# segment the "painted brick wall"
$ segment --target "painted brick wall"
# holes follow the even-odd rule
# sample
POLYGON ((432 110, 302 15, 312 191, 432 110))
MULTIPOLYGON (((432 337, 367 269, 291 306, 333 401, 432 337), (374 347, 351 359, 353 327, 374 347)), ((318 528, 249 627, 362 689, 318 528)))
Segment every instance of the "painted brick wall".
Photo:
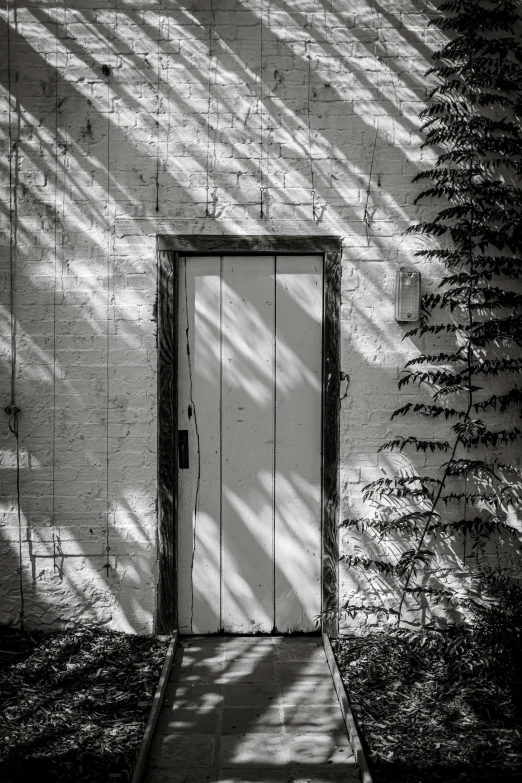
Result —
MULTIPOLYGON (((323 233, 343 236, 342 321, 342 368, 351 378, 341 406, 343 516, 361 510, 361 486, 390 467, 391 458, 377 458, 377 445, 401 427, 389 423, 389 413, 400 403, 396 384, 400 367, 418 348, 393 319, 393 284, 398 265, 415 265, 416 240, 403 232, 419 216, 412 177, 434 157, 421 147, 418 115, 426 95, 428 58, 440 34, 427 27, 430 4, 421 0, 212 0, 10 0, 0 14, 4 44, 1 48, 2 142, 7 154, 11 134, 11 189, 6 154, 3 165, 2 204, 2 401, 10 399, 10 268, 12 263, 16 341, 15 397, 20 409, 20 498, 26 622, 51 627, 89 617, 120 629, 142 632, 152 629, 156 578, 156 405, 155 240, 157 233, 323 233), (110 569, 106 570, 107 529, 110 569)), ((18 533, 15 444, 5 418, 0 437, 2 495, 0 623, 18 621, 18 533)), ((341 573, 341 598, 377 598, 382 586, 349 572, 341 573)), ((368 543, 343 536, 343 552, 359 552, 368 543)), ((448 569, 463 570, 460 551, 445 553, 448 569)), ((433 284, 438 270, 422 267, 425 288, 433 284)), ((428 421, 417 434, 434 435, 434 424, 428 421)))

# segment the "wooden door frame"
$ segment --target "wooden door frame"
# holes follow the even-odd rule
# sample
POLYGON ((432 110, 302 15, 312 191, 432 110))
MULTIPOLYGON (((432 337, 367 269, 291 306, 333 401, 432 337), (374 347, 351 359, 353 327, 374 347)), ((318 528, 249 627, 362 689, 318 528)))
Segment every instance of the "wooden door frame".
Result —
POLYGON ((340 433, 340 317, 341 238, 332 236, 295 236, 157 235, 157 248, 158 448, 158 525, 157 529, 158 577, 155 626, 158 632, 169 633, 176 630, 177 614, 176 536, 177 528, 177 441, 178 265, 180 256, 213 254, 220 255, 247 254, 292 254, 299 255, 322 254, 324 258, 322 366, 323 372, 322 421, 322 611, 330 613, 323 618, 323 628, 332 638, 338 635, 338 533, 340 498, 339 475, 340 433))

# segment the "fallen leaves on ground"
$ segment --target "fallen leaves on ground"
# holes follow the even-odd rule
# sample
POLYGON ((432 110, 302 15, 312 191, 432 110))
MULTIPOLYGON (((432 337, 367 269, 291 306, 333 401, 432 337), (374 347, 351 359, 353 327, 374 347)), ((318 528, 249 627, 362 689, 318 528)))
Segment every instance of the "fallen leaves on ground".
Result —
POLYGON ((375 783, 489 783, 522 781, 522 660, 518 665, 500 660, 491 661, 477 648, 475 656, 471 639, 465 639, 466 650, 461 656, 450 654, 443 644, 423 645, 420 633, 415 644, 405 635, 377 632, 359 636, 346 637, 338 641, 337 660, 363 742, 375 783))
POLYGON ((51 633, 33 632, 27 633, 7 627, 0 627, 0 698, 2 709, 0 720, 0 778, 4 783, 47 782, 72 783, 116 781, 123 783, 130 779, 167 648, 165 637, 137 636, 87 626, 79 629, 51 633))

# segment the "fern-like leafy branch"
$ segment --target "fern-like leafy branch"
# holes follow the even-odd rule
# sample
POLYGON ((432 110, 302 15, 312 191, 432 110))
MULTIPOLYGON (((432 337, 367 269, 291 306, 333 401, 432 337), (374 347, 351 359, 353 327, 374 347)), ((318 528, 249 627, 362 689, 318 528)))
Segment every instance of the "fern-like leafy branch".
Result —
MULTIPOLYGON (((522 344, 522 295, 510 282, 522 277, 522 52, 519 5, 515 0, 446 0, 432 23, 449 36, 447 42, 433 55, 434 65, 428 72, 434 82, 427 107, 421 114, 426 146, 436 147, 439 153, 434 167, 419 172, 413 180, 427 185, 415 201, 420 204, 439 202, 438 212, 428 220, 420 220, 407 231, 433 241, 435 246, 417 251, 418 260, 436 261, 446 269, 436 290, 423 295, 420 323, 405 336, 434 341, 433 349, 407 361, 398 388, 416 385, 431 395, 431 401, 407 402, 392 413, 392 419, 416 415, 449 425, 449 437, 396 436, 382 445, 380 451, 444 454, 439 474, 378 479, 364 488, 364 498, 379 509, 377 517, 344 520, 345 527, 376 531, 380 537, 399 531, 408 544, 395 563, 353 555, 342 557, 347 566, 375 571, 399 584, 398 609, 382 608, 385 615, 395 614, 400 625, 406 598, 423 596, 425 601, 451 600, 454 593, 443 585, 427 586, 433 572, 434 550, 426 547, 426 539, 449 535, 470 537, 474 549, 483 549, 491 536, 517 535, 507 518, 506 503, 521 485, 519 470, 499 460, 498 450, 507 448, 520 439, 522 430, 513 423, 498 427, 498 414, 510 414, 522 405, 522 388, 512 377, 522 370, 522 358, 514 353, 522 344), (423 571, 423 583, 411 587, 411 580, 423 571), (436 349, 438 340, 452 344, 450 350, 436 349), (488 424, 484 417, 494 414, 494 423, 488 424), (502 384, 499 390, 491 387, 496 380, 502 384), (461 518, 454 518, 453 510, 460 510, 461 518)), ((342 611, 354 617, 357 611, 379 613, 375 607, 348 605, 342 611)))

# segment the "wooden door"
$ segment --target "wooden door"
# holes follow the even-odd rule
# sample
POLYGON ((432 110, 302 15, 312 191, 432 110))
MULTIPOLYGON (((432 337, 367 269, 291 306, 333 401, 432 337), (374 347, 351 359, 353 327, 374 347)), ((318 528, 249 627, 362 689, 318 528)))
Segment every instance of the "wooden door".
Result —
POLYGON ((321 463, 323 256, 317 255, 182 256, 179 266, 178 414, 179 444, 177 573, 178 577, 178 626, 181 633, 240 633, 312 631, 321 608, 321 463))

